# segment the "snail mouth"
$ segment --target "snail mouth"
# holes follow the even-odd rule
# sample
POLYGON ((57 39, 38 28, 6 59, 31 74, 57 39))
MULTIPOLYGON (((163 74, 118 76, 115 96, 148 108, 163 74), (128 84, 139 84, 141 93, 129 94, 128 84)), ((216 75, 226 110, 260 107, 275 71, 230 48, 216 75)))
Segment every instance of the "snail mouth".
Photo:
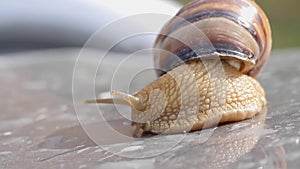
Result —
POLYGON ((138 137, 138 138, 142 137, 143 134, 148 131, 147 128, 148 124, 147 126, 147 123, 132 122, 131 124, 133 128, 134 126, 135 128, 134 134, 133 132, 134 137, 138 137))
MULTIPOLYGON (((145 106, 138 97, 128 94, 117 91, 111 91, 111 96, 114 96, 118 98, 94 99, 96 100, 86 100, 85 103, 90 104, 99 104, 97 103, 104 104, 121 104, 130 106, 133 110, 135 112, 144 112, 145 108, 145 106)), ((140 137, 145 133, 143 132, 149 131, 149 124, 147 123, 136 122, 132 122, 132 126, 136 127, 134 133, 134 137, 140 137)))

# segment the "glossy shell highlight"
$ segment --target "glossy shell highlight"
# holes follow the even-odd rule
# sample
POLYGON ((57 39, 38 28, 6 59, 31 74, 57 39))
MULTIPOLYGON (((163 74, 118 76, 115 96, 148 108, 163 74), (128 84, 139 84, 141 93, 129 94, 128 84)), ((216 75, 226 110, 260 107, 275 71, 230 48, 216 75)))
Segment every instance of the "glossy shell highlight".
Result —
POLYGON ((190 3, 183 7, 162 29, 160 35, 157 37, 154 48, 162 50, 155 50, 154 55, 155 68, 165 71, 158 71, 159 76, 171 70, 184 62, 196 59, 209 59, 218 56, 222 59, 235 59, 241 62, 240 72, 255 77, 259 74, 266 60, 270 53, 272 41, 271 36, 271 31, 268 19, 261 8, 253 1, 246 0, 198 0, 190 3))

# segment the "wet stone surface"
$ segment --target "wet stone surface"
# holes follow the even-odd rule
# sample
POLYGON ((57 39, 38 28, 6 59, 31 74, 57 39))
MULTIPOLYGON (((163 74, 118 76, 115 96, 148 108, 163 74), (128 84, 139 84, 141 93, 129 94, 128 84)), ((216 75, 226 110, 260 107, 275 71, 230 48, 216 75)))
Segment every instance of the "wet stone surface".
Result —
POLYGON ((148 135, 142 138, 132 138, 133 129, 126 118, 130 117, 130 109, 123 106, 97 105, 84 105, 84 100, 89 98, 106 96, 110 88, 133 92, 141 88, 155 78, 152 68, 152 58, 146 53, 128 57, 124 55, 110 53, 98 64, 99 60, 104 54, 98 51, 87 50, 81 54, 80 58, 76 61, 80 50, 74 49, 64 49, 11 54, 0 57, 0 105, 1 109, 0 118, 0 168, 120 168, 124 169, 139 168, 149 169, 158 168, 300 168, 300 91, 299 87, 300 81, 300 50, 285 50, 273 52, 265 69, 259 79, 267 94, 268 105, 259 115, 251 119, 236 123, 228 124, 206 130, 185 134, 152 136, 148 135), (77 68, 74 72, 75 63, 77 68))

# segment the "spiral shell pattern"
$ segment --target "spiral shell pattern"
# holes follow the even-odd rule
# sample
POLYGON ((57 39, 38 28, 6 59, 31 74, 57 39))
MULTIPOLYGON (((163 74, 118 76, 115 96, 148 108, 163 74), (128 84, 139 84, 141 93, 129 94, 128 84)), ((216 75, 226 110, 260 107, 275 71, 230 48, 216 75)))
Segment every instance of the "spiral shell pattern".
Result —
POLYGON ((184 62, 196 59, 207 59, 218 56, 222 59, 235 59, 241 62, 240 72, 255 77, 259 74, 270 52, 272 43, 270 26, 267 18, 263 11, 254 1, 248 0, 199 0, 190 3, 183 7, 162 29, 153 48, 162 49, 154 51, 154 62, 157 69, 159 68, 158 75, 161 75, 171 70, 184 62))

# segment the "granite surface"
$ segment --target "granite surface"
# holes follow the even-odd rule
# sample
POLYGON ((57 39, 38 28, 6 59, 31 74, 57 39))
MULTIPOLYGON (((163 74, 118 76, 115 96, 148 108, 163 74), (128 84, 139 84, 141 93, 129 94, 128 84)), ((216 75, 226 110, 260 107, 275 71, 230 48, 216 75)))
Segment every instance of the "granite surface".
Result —
POLYGON ((300 50, 294 49, 274 51, 259 79, 267 94, 268 105, 259 115, 251 119, 236 123, 232 123, 201 131, 186 134, 166 135, 147 135, 142 138, 132 138, 133 129, 129 126, 130 109, 123 106, 102 105, 100 106, 83 104, 85 98, 106 97, 110 88, 133 92, 140 89, 155 78, 152 66, 152 58, 147 50, 131 55, 111 53, 104 53, 100 51, 86 50, 80 53, 80 49, 59 49, 21 53, 7 54, 0 58, 0 112, 0 168, 119 168, 123 169, 140 168, 148 169, 157 168, 259 168, 299 168, 300 164, 300 68, 300 50))

